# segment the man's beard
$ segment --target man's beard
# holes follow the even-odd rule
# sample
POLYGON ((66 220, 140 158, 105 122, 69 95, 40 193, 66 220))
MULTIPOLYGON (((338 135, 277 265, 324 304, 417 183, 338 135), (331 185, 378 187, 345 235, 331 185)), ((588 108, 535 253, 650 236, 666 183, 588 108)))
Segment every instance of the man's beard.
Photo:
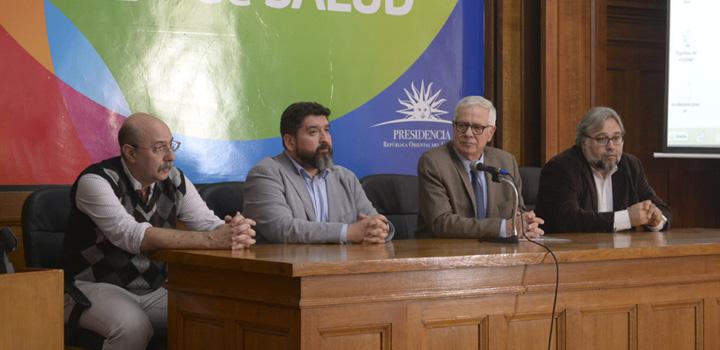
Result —
POLYGON ((621 156, 616 157, 614 161, 608 158, 601 156, 598 158, 590 159, 589 155, 585 155, 587 156, 591 167, 603 172, 609 172, 616 168, 621 156))
POLYGON ((592 168, 604 172, 609 172, 616 168, 621 158, 621 153, 613 160, 603 156, 597 157, 593 157, 590 151, 583 146, 583 153, 588 162, 592 168))
POLYGON ((602 158, 595 161, 591 162, 591 166, 596 169, 601 171, 608 172, 612 171, 617 165, 617 161, 615 161, 607 159, 602 159, 602 158))
POLYGON ((316 149, 314 153, 308 153, 298 152, 298 156, 303 163, 317 169, 321 172, 333 166, 332 151, 332 147, 326 143, 321 143, 316 149), (327 150, 327 152, 320 152, 324 150, 327 150))

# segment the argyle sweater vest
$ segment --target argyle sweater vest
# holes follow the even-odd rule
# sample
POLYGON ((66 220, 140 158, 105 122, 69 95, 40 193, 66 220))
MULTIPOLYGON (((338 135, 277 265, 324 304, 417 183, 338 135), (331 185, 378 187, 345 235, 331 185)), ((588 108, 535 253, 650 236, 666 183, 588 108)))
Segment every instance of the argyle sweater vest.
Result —
MULTIPOLYGON (((77 179, 71 189, 71 209, 68 228, 65 238, 65 250, 66 254, 65 275, 76 280, 111 283, 132 291, 142 292, 156 289, 162 285, 166 275, 164 263, 151 260, 147 255, 130 253, 112 244, 89 217, 78 209, 76 203, 77 179)), ((182 172, 176 168, 172 169, 167 179, 155 184, 152 194, 147 203, 143 202, 135 191, 123 168, 120 157, 115 157, 90 166, 82 172, 78 178, 90 173, 98 175, 109 182, 115 194, 127 212, 134 217, 137 222, 148 222, 155 227, 173 228, 176 226, 178 205, 186 193, 186 186, 182 172)))

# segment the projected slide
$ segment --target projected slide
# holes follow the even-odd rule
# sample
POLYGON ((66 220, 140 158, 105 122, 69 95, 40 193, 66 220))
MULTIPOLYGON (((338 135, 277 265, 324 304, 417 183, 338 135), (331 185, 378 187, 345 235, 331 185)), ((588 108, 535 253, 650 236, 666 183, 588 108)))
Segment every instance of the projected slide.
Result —
POLYGON ((710 0, 671 0, 670 7, 668 58, 667 136, 666 147, 696 148, 706 150, 720 147, 720 98, 718 85, 720 81, 720 47, 716 35, 719 28, 718 15, 720 11, 720 1, 710 0))

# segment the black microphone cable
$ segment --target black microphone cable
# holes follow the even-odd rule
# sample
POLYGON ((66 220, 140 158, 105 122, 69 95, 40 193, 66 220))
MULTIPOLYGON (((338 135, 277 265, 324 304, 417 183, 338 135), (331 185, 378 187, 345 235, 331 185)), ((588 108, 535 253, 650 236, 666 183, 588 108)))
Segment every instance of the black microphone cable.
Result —
MULTIPOLYGON (((544 244, 529 238, 526 233, 525 228, 524 221, 521 213, 520 212, 521 231, 522 237, 528 241, 545 249, 552 257, 554 261, 556 274, 555 279, 555 284, 551 316, 551 320, 549 333, 548 340, 548 350, 551 349, 553 329, 554 325, 555 316, 559 286, 559 263, 557 258, 551 248, 544 244)), ((509 172, 505 171, 506 172, 502 174, 509 176, 512 180, 513 183, 515 183, 515 179, 509 172)), ((522 212, 528 211, 527 209, 523 204, 522 208, 522 212)))
MULTIPOLYGON (((554 261, 556 274, 555 279, 555 284, 553 302, 552 307, 550 328, 549 332, 548 341, 548 350, 550 350, 554 324, 557 301, 558 296, 559 284, 559 263, 557 258, 551 248, 544 244, 529 238, 526 233, 522 215, 520 213, 521 231, 522 235, 526 240, 543 248, 551 255, 554 261)), ((527 210, 523 205, 523 212, 527 210)))

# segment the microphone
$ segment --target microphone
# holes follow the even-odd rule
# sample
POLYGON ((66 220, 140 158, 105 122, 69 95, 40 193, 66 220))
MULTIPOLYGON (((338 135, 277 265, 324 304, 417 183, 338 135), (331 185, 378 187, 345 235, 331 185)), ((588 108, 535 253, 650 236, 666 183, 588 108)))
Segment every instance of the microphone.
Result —
MULTIPOLYGON (((507 170, 500 168, 484 164, 478 160, 471 164, 472 168, 478 171, 483 171, 489 173, 493 182, 499 183, 503 182, 510 186, 513 191, 514 197, 514 201, 512 221, 517 224, 516 218, 518 217, 519 209, 519 193, 513 181, 507 178, 514 178, 507 170), (505 175, 501 179, 499 175, 505 175)), ((517 225, 513 224, 513 234, 509 237, 497 237, 487 238, 483 240, 498 243, 518 243, 519 239, 517 225)))
POLYGON ((493 166, 487 165, 478 160, 472 163, 471 167, 477 171, 481 171, 488 172, 492 176, 492 181, 496 182, 500 182, 498 178, 500 174, 501 175, 511 175, 507 170, 493 166))

